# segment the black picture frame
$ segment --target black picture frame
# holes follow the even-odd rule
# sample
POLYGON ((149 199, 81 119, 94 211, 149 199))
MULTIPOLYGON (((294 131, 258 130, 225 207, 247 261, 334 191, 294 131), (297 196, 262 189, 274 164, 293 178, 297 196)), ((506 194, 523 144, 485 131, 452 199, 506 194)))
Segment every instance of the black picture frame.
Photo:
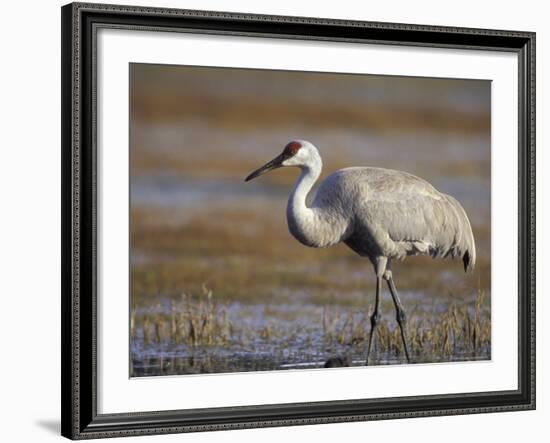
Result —
POLYGON ((294 17, 271 16, 96 4, 73 3, 62 7, 62 70, 62 194, 62 435, 72 439, 92 438, 277 426, 522 410, 535 409, 535 33, 526 32, 294 17), (376 399, 365 399, 302 403, 110 414, 97 414, 96 357, 96 247, 96 193, 97 179, 95 121, 95 48, 96 30, 100 27, 154 31, 192 32, 332 41, 506 51, 518 54, 519 140, 518 147, 519 169, 519 199, 518 326, 519 362, 518 390, 376 399))

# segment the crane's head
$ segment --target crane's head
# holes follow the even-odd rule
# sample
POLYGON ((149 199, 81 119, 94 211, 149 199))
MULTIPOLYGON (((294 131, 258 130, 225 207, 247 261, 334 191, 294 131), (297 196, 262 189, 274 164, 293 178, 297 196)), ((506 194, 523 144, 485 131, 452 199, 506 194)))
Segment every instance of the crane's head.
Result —
POLYGON ((245 182, 251 180, 271 170, 283 167, 295 166, 301 168, 316 167, 320 168, 322 166, 320 154, 315 146, 310 142, 303 140, 295 140, 288 143, 285 147, 282 153, 264 165, 253 172, 245 178, 245 182))

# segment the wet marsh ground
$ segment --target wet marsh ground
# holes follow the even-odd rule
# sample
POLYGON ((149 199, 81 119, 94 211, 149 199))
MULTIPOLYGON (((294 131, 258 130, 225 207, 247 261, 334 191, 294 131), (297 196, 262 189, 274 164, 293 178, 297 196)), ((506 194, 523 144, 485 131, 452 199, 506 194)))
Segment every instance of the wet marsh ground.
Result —
MULTIPOLYGON (((491 358, 490 210, 490 99, 485 82, 387 79, 381 77, 336 79, 244 71, 227 75, 230 71, 132 65, 131 172, 131 255, 130 344, 131 376, 290 369, 363 364, 376 282, 370 263, 342 245, 324 249, 309 249, 292 238, 286 226, 286 201, 298 171, 277 170, 249 184, 242 180, 251 171, 275 156, 291 138, 305 138, 318 145, 325 166, 321 179, 339 167, 367 165, 404 170, 423 177, 441 191, 454 195, 464 206, 472 222, 478 257, 475 273, 464 274, 461 261, 413 257, 393 264, 394 278, 409 319, 408 328, 414 362, 444 362, 491 358), (355 92, 369 90, 364 97, 355 92)), ((385 285, 381 302, 382 320, 373 362, 379 365, 405 362, 391 298, 385 285)))

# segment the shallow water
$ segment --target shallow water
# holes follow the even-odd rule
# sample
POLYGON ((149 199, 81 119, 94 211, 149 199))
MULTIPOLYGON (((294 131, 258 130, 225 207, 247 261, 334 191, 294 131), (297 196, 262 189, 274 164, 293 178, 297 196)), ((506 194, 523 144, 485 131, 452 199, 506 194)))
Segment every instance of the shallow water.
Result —
MULTIPOLYGON (((326 364, 332 367, 365 365, 366 344, 364 340, 352 339, 352 334, 344 340, 338 340, 337 336, 345 334, 349 321, 366 329, 368 324, 368 312, 356 308, 326 307, 309 304, 248 304, 233 302, 221 306, 232 326, 232 332, 228 342, 221 345, 191 345, 187 343, 176 343, 165 337, 159 342, 144 341, 143 329, 137 328, 131 343, 131 375, 135 377, 148 376, 208 373, 324 368, 326 364)), ((447 309, 445 304, 424 300, 421 293, 402 293, 402 300, 411 314, 409 322, 421 319, 426 330, 430 329, 430 323, 425 320, 447 309)), ((434 362, 490 359, 490 347, 484 346, 474 354, 456 344, 451 355, 413 355, 413 362, 434 362)), ((371 354, 370 364, 381 365, 406 363, 405 356, 395 352, 378 352, 375 346, 371 354)), ((153 307, 136 309, 134 315, 168 313, 172 304, 167 298, 153 307)), ((397 328, 392 310, 383 313, 381 321, 391 329, 397 328)))

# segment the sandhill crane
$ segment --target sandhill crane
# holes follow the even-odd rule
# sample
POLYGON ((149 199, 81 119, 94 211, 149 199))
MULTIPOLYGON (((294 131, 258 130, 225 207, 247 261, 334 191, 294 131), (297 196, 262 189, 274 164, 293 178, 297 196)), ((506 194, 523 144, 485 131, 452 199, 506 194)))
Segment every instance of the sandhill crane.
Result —
POLYGON ((370 318, 371 325, 366 354, 366 365, 368 365, 372 342, 376 334, 376 327, 380 319, 379 306, 382 279, 386 280, 392 297, 406 357, 410 361, 405 312, 398 295, 392 275, 391 261, 411 255, 430 255, 434 258, 461 256, 465 272, 473 270, 476 258, 475 242, 469 220, 465 211, 455 198, 438 191, 425 180, 405 172, 374 167, 352 167, 338 170, 327 177, 320 185, 310 206, 306 205, 306 198, 322 171, 322 161, 318 149, 311 143, 304 140, 295 140, 287 144, 281 154, 246 177, 248 181, 276 168, 293 166, 301 169, 301 173, 290 195, 287 206, 287 220, 290 233, 301 243, 310 247, 321 248, 343 242, 360 256, 368 257, 372 264, 376 275, 376 288, 374 309, 370 318))

